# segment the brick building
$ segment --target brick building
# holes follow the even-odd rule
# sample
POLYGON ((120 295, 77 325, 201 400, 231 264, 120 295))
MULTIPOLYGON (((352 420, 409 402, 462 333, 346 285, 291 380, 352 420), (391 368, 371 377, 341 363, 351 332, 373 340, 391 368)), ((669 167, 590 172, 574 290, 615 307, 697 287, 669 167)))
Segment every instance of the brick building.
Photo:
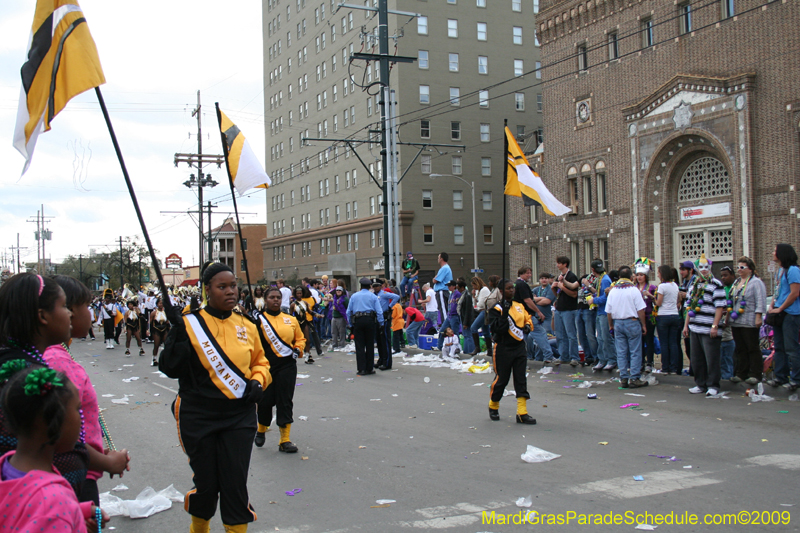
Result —
MULTIPOLYGON (((213 242, 213 260, 224 263, 232 268, 240 284, 246 284, 246 277, 243 267, 243 255, 236 223, 234 218, 228 218, 219 226, 211 230, 213 242)), ((267 275, 264 264, 264 255, 259 245, 266 235, 266 224, 241 224, 242 236, 246 253, 251 284, 255 285, 258 280, 266 279, 267 275)))
POLYGON ((554 257, 563 254, 571 256, 575 271, 585 272, 592 257, 602 257, 611 267, 632 263, 637 256, 648 256, 659 264, 694 259, 703 251, 715 262, 715 270, 745 254, 753 258, 760 270, 766 271, 775 242, 797 243, 798 172, 800 168, 800 66, 794 59, 800 43, 800 6, 797 2, 748 0, 696 1, 542 0, 537 26, 543 62, 545 150, 540 173, 551 191, 574 210, 569 216, 554 218, 526 208, 514 198, 510 202, 511 270, 531 261, 537 271, 554 270, 554 257))

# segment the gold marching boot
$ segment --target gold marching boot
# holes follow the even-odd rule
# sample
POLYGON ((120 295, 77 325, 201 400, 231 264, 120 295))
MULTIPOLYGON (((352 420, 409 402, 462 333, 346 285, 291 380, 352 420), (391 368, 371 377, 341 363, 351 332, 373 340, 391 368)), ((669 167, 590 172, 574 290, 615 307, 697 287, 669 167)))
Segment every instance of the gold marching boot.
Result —
POLYGON ((191 520, 190 533, 209 533, 210 529, 210 520, 206 520, 192 515, 191 520))
POLYGON ((225 533, 246 533, 248 529, 248 525, 246 522, 245 524, 233 525, 229 525, 223 524, 225 529, 225 533))
POLYGON ((290 441, 290 432, 291 424, 287 424, 287 425, 283 427, 279 427, 280 433, 279 451, 287 453, 296 453, 298 450, 297 446, 290 441))
POLYGON ((535 425, 537 420, 533 418, 527 413, 527 409, 526 405, 527 399, 523 397, 517 397, 517 408, 516 421, 517 423, 535 425))

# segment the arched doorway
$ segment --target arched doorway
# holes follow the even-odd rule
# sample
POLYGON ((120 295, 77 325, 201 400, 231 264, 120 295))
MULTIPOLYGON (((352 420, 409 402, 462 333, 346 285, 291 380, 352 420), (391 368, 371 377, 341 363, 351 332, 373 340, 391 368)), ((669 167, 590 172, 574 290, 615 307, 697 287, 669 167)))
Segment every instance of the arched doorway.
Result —
POLYGON ((675 183, 673 201, 676 208, 673 229, 673 259, 676 265, 687 260, 695 261, 703 252, 714 264, 715 276, 724 265, 732 266, 734 259, 734 238, 732 208, 733 192, 729 169, 714 150, 700 149, 686 155, 672 170, 670 181, 675 183))

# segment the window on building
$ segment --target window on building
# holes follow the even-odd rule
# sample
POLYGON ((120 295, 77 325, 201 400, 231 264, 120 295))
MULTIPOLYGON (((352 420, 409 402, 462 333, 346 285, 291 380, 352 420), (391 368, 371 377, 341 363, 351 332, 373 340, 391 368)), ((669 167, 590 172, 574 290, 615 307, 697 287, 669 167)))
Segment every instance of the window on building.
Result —
POLYGON ((534 205, 530 207, 530 221, 533 225, 533 223, 538 223, 539 221, 539 217, 538 206, 534 205))
POLYGON ((534 13, 538 13, 539 11, 539 0, 533 0, 533 9, 534 13))
POLYGON ((428 35, 428 17, 424 16, 418 16, 417 19, 417 31, 419 35, 428 35))
POLYGON ((586 240, 583 247, 584 249, 583 260, 584 258, 583 272, 591 272, 591 263, 594 257, 594 253, 593 242, 590 240, 586 240))
POLYGON ((429 139, 430 137, 430 121, 428 120, 421 120, 420 123, 420 137, 425 139, 429 139))
POLYGON ((584 214, 589 214, 593 212, 592 205, 592 185, 590 176, 585 176, 582 178, 583 184, 583 210, 584 214))
POLYGON ((487 23, 481 22, 477 22, 477 41, 487 41, 488 37, 488 27, 487 23))
POLYGON ((419 99, 420 103, 425 104, 430 104, 430 87, 427 85, 419 85, 419 99))
POLYGON ((486 0, 476 0, 476 3, 477 7, 482 8, 486 8, 486 0))
POLYGON ((488 57, 486 56, 478 56, 478 73, 481 74, 488 74, 488 57))
POLYGON ((522 27, 516 27, 516 26, 512 28, 512 41, 514 45, 522 45, 522 27))
POLYGON ((608 57, 611 61, 615 60, 619 58, 619 47, 618 32, 614 31, 613 32, 609 32, 607 37, 608 43, 608 57))
POLYGON ((461 175, 463 166, 463 157, 459 155, 460 156, 452 156, 451 161, 451 172, 455 175, 461 175))
POLYGON ((429 52, 426 50, 418 50, 418 69, 429 69, 429 52))
POLYGON ((461 140, 461 123, 458 121, 451 121, 451 140, 461 140))
POLYGON ((488 108, 489 106, 489 94, 488 90, 480 90, 479 93, 479 106, 484 108, 488 108))
POLYGON ((569 200, 572 211, 570 214, 574 215, 578 214, 578 182, 577 177, 567 179, 568 180, 569 200))
POLYGON ((642 47, 647 48, 653 46, 654 42, 654 27, 652 18, 649 17, 641 19, 642 47))
POLYGON ((543 109, 543 96, 540 92, 536 94, 537 106, 537 111, 542 113, 543 109))
POLYGON ((517 12, 521 12, 522 6, 522 0, 513 0, 511 1, 512 5, 512 11, 517 12))
POLYGON ((721 0, 722 14, 722 18, 729 18, 734 16, 735 14, 734 0, 721 0))
POLYGON ((422 190, 422 205, 423 209, 432 209, 432 190, 422 190))
POLYGON ((492 211, 492 191, 482 191, 482 205, 484 211, 492 211))
POLYGON ((370 205, 369 212, 370 210, 370 215, 374 215, 375 213, 375 197, 370 197, 369 201, 370 205))
POLYGON ((351 219, 351 205, 349 202, 345 204, 346 209, 345 210, 345 220, 348 221, 351 219))
POLYGON ((608 271, 609 265, 609 256, 610 258, 609 249, 609 243, 607 239, 598 239, 599 257, 603 262, 605 267, 605 270, 608 271))
POLYGON ((338 236, 336 238, 336 251, 338 254, 341 250, 341 238, 342 237, 338 236))
POLYGON ((458 21, 455 19, 448 19, 447 23, 448 31, 448 37, 453 38, 458 38, 458 21))
POLYGON ((486 123, 481 123, 480 126, 480 138, 481 142, 490 142, 490 124, 486 123))
POLYGON ((374 230, 370 230, 370 248, 374 248, 376 244, 376 231, 374 230))
POLYGON ((434 244, 434 229, 433 225, 423 225, 423 244, 434 244))
POLYGON ((491 157, 481 157, 481 175, 485 177, 491 176, 491 157))
POLYGON ((597 191, 598 211, 602 213, 608 210, 607 201, 607 190, 605 168, 605 164, 601 162, 597 164, 602 166, 602 172, 598 171, 596 175, 597 181, 597 191))
POLYGON ((531 247, 530 251, 532 275, 531 280, 535 283, 539 278, 539 252, 537 247, 531 247))
POLYGON ((454 245, 464 245, 464 225, 454 225, 454 245))
POLYGON ((463 191, 457 190, 459 191, 453 191, 453 210, 463 210, 463 191))
POLYGON ((692 10, 690 2, 684 2, 679 4, 678 3, 679 21, 679 28, 681 34, 686 34, 692 32, 692 10))
POLYGON ((335 223, 339 223, 340 221, 340 207, 341 206, 337 205, 334 208, 334 215, 335 223))
POLYGON ((351 251, 352 249, 352 237, 351 233, 346 235, 347 251, 351 251))
POLYGON ((515 109, 518 111, 524 111, 525 107, 525 94, 523 93, 515 93, 515 109))
POLYGON ((421 155, 421 174, 431 174, 431 167, 432 155, 421 155))
POLYGON ((579 72, 585 72, 588 68, 588 51, 586 42, 577 46, 577 52, 578 68, 579 72))
POLYGON ((514 62, 514 76, 519 77, 523 76, 524 72, 524 62, 523 60, 515 59, 514 62))
POLYGON ((459 72, 459 53, 449 53, 449 72, 459 72))
POLYGON ((450 97, 450 104, 453 106, 459 106, 460 104, 460 88, 456 88, 452 87, 449 89, 450 97))
POLYGON ((493 225, 484 225, 483 236, 483 241, 484 245, 489 244, 489 245, 493 244, 493 225))
POLYGON ((353 203, 353 219, 357 219, 358 217, 358 203, 359 202, 355 201, 353 203))

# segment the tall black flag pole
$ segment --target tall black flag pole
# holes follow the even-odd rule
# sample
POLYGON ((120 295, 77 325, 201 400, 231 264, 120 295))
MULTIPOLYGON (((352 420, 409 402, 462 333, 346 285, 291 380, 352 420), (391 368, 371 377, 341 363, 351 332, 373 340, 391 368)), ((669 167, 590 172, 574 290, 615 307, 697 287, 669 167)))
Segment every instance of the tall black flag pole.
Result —
POLYGON ((231 176, 228 155, 228 147, 226 135, 222 130, 221 118, 221 114, 218 102, 215 102, 216 113, 218 120, 226 166, 228 177, 228 181, 230 186, 240 242, 240 247, 242 252, 248 290, 252 290, 250 281, 249 272, 241 225, 239 221, 239 216, 233 180, 231 176))
POLYGON ((157 279, 162 292, 162 300, 166 309, 172 308, 172 303, 164 281, 160 266, 150 239, 137 199, 135 192, 126 167, 102 94, 99 87, 95 87, 95 91, 106 123, 109 131, 114 148, 122 170, 123 174, 144 238, 146 242, 153 266, 155 270, 157 279))
POLYGON ((506 271, 506 251, 507 239, 506 235, 507 225, 507 217, 506 213, 507 209, 507 200, 505 192, 507 183, 508 165, 508 154, 509 152, 507 126, 507 119, 504 119, 504 133, 503 131, 505 152, 504 156, 503 175, 503 227, 502 236, 503 240, 502 247, 502 277, 506 278, 508 274, 506 271))

